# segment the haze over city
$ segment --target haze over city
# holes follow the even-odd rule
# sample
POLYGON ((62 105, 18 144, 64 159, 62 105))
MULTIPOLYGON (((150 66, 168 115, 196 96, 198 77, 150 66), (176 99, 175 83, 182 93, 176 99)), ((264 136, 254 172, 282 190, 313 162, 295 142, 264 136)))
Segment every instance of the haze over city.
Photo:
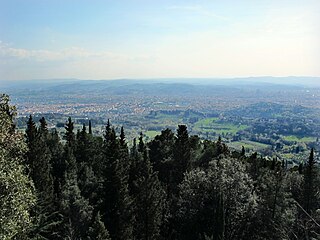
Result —
POLYGON ((46 1, 34 0, 26 1, 13 0, 0 2, 0 80, 9 80, 68 78, 89 79, 146 78, 244 77, 253 76, 320 76, 319 62, 320 56, 320 37, 319 18, 320 2, 316 0, 252 1, 248 0, 240 1, 233 0, 221 1, 149 1, 145 0, 131 1, 46 1))

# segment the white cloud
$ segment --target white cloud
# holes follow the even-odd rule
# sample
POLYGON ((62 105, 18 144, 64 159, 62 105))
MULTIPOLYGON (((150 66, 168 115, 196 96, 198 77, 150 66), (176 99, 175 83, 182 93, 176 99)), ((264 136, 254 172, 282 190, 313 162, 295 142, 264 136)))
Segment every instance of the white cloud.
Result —
POLYGON ((110 52, 96 52, 87 50, 83 48, 76 47, 72 47, 60 50, 55 51, 51 50, 32 50, 20 48, 15 48, 11 47, 7 44, 0 42, 0 57, 5 58, 13 58, 19 60, 30 60, 38 62, 63 61, 72 61, 82 59, 93 58, 106 59, 110 59, 117 60, 115 59, 128 60, 133 60, 131 59, 140 60, 146 58, 146 56, 129 56, 125 54, 116 53, 110 52))

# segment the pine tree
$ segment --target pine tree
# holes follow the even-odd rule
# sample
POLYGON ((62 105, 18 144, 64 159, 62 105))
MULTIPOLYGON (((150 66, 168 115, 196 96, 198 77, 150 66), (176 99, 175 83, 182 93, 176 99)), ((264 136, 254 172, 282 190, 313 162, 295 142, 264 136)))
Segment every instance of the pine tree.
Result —
POLYGON ((124 129, 122 125, 121 129, 120 138, 120 146, 123 147, 126 145, 125 134, 124 133, 124 129))
POLYGON ((104 196, 102 196, 102 205, 101 210, 104 214, 104 221, 105 225, 109 231, 112 239, 120 239, 118 240, 132 239, 132 234, 133 228, 132 223, 133 219, 131 206, 132 202, 129 192, 128 183, 128 157, 129 159, 127 148, 123 148, 120 146, 120 142, 116 135, 115 129, 110 127, 110 123, 109 120, 106 129, 104 144, 104 151, 105 155, 104 166, 104 177, 103 182, 104 196))
POLYGON ((27 142, 29 149, 27 156, 28 156, 29 167, 30 171, 30 175, 32 178, 38 193, 43 193, 47 196, 52 194, 53 188, 53 180, 51 174, 51 154, 46 142, 47 132, 41 128, 37 130, 31 116, 30 116, 26 130, 27 142))
POLYGON ((82 197, 77 181, 77 169, 76 160, 73 154, 71 147, 67 145, 65 147, 64 157, 66 168, 64 176, 64 182, 62 188, 62 194, 60 202, 60 210, 64 217, 64 225, 65 227, 63 233, 64 238, 79 239, 83 239, 87 237, 92 217, 93 208, 86 199, 82 197))
POLYGON ((145 145, 143 139, 143 134, 141 131, 140 134, 138 146, 138 151, 142 153, 145 149, 145 145))
POLYGON ((63 155, 64 149, 59 137, 58 133, 56 129, 55 129, 49 134, 48 141, 48 145, 51 155, 51 166, 52 164, 51 173, 53 178, 54 186, 54 193, 57 198, 59 198, 61 194, 61 188, 63 181, 66 168, 65 162, 63 158, 63 155))
POLYGON ((88 161, 89 155, 89 149, 90 147, 89 142, 89 138, 87 133, 85 124, 83 124, 83 126, 81 130, 77 135, 76 142, 76 147, 75 154, 78 165, 78 167, 83 163, 87 163, 88 161))
POLYGON ((89 230, 89 234, 90 240, 109 240, 112 238, 110 238, 108 230, 106 229, 104 224, 101 220, 100 212, 98 212, 95 217, 92 225, 89 230))
POLYGON ((174 163, 175 171, 175 184, 179 184, 183 179, 183 176, 186 171, 190 169, 191 153, 191 149, 189 140, 189 136, 186 125, 179 125, 177 131, 177 135, 174 147, 174 157, 175 165, 174 163))
POLYGON ((27 123, 26 136, 26 138, 27 144, 31 144, 35 140, 37 133, 37 129, 34 121, 33 120, 32 115, 30 115, 27 123))
POLYGON ((149 152, 150 160, 153 166, 155 171, 159 172, 159 180, 167 186, 172 181, 173 173, 172 175, 173 165, 173 154, 174 150, 175 138, 174 133, 169 129, 165 129, 148 144, 150 150, 149 152))
POLYGON ((111 137, 111 129, 112 131, 110 121, 108 118, 107 124, 105 130, 104 139, 106 143, 108 143, 111 137))
POLYGON ((40 124, 39 131, 46 140, 47 140, 48 134, 47 122, 46 121, 44 117, 43 117, 39 120, 40 124))
MULTIPOLYGON (((33 227, 28 237, 35 239, 42 238, 55 238, 58 234, 55 228, 60 224, 61 220, 57 211, 58 210, 54 193, 54 180, 52 174, 52 157, 50 149, 48 145, 48 140, 49 136, 46 122, 44 118, 41 117, 39 129, 37 129, 36 137, 32 141, 28 141, 29 150, 28 154, 29 162, 30 175, 32 178, 36 188, 37 198, 37 204, 31 213, 33 218, 33 227)), ((29 118, 29 123, 28 127, 33 125, 29 118)), ((27 135, 31 132, 29 128, 27 128, 27 135)))
POLYGON ((312 148, 310 153, 309 158, 304 171, 304 192, 303 196, 304 196, 303 206, 305 210, 309 213, 316 209, 317 205, 319 206, 319 204, 317 204, 317 190, 318 186, 316 185, 317 179, 317 167, 315 166, 316 162, 314 158, 314 149, 312 148))
POLYGON ((162 187, 156 173, 153 170, 146 149, 145 149, 142 156, 137 164, 138 165, 137 169, 141 170, 135 174, 137 174, 136 179, 134 182, 135 187, 134 202, 135 210, 134 210, 136 221, 134 231, 136 239, 143 239, 147 240, 156 239, 160 239, 160 227, 162 224, 164 214, 165 204, 165 192, 162 187))
POLYGON ((65 131, 66 129, 65 135, 64 137, 67 142, 68 145, 74 149, 75 145, 75 136, 73 131, 74 129, 74 123, 72 121, 71 117, 69 117, 68 120, 65 125, 65 131))

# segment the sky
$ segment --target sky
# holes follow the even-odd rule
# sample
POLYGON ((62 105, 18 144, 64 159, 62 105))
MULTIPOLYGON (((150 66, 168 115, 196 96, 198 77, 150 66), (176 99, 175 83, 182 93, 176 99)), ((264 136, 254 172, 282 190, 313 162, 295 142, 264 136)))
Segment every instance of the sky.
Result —
POLYGON ((268 76, 320 76, 320 0, 186 0, 182 1, 176 0, 112 0, 0 0, 0 80, 45 79, 70 78, 87 79, 150 78, 192 78, 268 76))

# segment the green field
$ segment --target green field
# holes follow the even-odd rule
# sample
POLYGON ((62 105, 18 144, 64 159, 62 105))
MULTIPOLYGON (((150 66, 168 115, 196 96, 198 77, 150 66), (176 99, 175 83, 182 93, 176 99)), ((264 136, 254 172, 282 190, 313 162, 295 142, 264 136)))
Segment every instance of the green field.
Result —
POLYGON ((156 131, 150 130, 151 131, 147 131, 144 133, 148 139, 152 139, 156 136, 162 133, 160 131, 156 131))
POLYGON ((232 142, 227 145, 229 146, 236 149, 240 150, 242 147, 242 145, 245 149, 254 150, 252 151, 257 151, 265 149, 269 147, 270 147, 270 145, 257 142, 251 141, 239 141, 235 142, 232 142))
POLYGON ((312 142, 316 141, 316 138, 314 137, 299 137, 292 135, 287 135, 289 136, 285 136, 281 137, 284 139, 282 140, 293 142, 303 142, 305 143, 312 142))
POLYGON ((194 128, 193 130, 197 132, 215 132, 218 134, 223 134, 221 133, 227 134, 227 133, 231 134, 235 134, 239 131, 246 129, 249 126, 243 125, 237 125, 229 123, 220 123, 218 122, 218 118, 207 118, 199 121, 194 124, 194 128))

